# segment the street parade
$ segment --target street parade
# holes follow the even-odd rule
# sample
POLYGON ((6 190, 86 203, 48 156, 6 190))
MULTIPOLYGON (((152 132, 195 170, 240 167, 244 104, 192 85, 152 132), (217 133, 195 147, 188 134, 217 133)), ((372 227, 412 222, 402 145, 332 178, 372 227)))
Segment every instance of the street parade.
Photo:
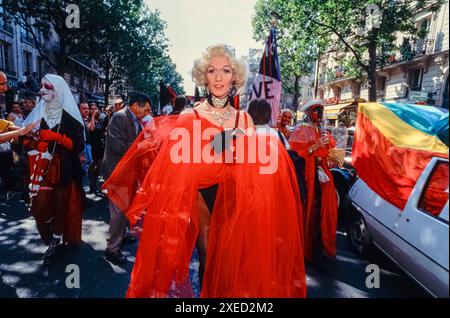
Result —
POLYGON ((281 305, 270 300, 282 298, 449 298, 449 0, 362 1, 204 0, 114 0, 46 1, 2 0, 0 6, 0 298, 183 298, 171 306, 171 312, 276 312, 281 305), (228 300, 218 304, 190 302, 192 298, 228 300))

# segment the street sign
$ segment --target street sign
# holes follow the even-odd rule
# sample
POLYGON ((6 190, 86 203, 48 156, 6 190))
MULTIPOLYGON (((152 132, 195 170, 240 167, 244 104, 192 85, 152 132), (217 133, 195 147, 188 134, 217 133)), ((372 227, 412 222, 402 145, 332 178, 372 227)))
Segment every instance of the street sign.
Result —
POLYGON ((426 102, 428 99, 428 94, 427 92, 417 91, 410 91, 409 98, 409 100, 417 102, 426 102))

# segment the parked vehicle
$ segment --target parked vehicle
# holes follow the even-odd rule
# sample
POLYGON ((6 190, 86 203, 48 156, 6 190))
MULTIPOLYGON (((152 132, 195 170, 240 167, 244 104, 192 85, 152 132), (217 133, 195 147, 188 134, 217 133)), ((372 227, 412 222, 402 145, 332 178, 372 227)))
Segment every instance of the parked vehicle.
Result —
POLYGON ((349 214, 347 230, 348 241, 353 251, 362 256, 366 256, 374 246, 385 254, 407 274, 434 297, 449 297, 449 227, 448 178, 449 164, 448 159, 433 157, 423 171, 415 185, 403 210, 401 210, 385 200, 372 191, 362 179, 358 178, 345 197, 349 214), (443 186, 444 182, 447 188, 443 190, 443 186))
POLYGON ((348 219, 348 200, 345 200, 345 196, 348 192, 350 188, 356 180, 357 176, 356 172, 352 164, 352 149, 354 137, 355 128, 353 127, 348 129, 348 139, 345 153, 344 162, 343 168, 332 168, 331 171, 336 190, 338 197, 339 215, 339 219, 344 220, 348 219))

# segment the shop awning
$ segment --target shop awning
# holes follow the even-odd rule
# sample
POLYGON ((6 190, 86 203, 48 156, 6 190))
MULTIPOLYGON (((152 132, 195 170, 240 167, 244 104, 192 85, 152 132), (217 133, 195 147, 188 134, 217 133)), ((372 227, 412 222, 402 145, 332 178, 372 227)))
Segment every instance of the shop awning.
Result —
POLYGON ((353 104, 354 103, 340 103, 342 104, 330 105, 325 105, 324 108, 324 115, 325 113, 328 119, 337 119, 340 112, 345 108, 353 104))

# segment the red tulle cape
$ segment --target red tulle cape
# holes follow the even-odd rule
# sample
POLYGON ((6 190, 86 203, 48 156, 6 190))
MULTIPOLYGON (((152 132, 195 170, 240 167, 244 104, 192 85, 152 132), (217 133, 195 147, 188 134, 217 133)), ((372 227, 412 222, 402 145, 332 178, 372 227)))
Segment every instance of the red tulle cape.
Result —
POLYGON ((188 278, 188 268, 199 230, 196 201, 199 190, 215 184, 219 185, 210 225, 205 274, 202 284, 201 297, 306 297, 306 280, 303 256, 302 210, 294 168, 287 153, 277 138, 265 136, 258 149, 277 151, 271 162, 276 161, 277 165, 272 174, 261 174, 261 168, 269 166, 261 160, 252 161, 248 155, 251 141, 263 139, 253 134, 239 136, 240 144, 235 144, 235 148, 244 149, 245 160, 238 156, 237 163, 207 163, 204 158, 198 161, 198 152, 211 153, 210 138, 219 128, 204 118, 189 114, 155 119, 156 129, 152 132, 145 130, 138 138, 105 184, 109 198, 123 210, 131 223, 135 223, 145 213, 143 228, 129 287, 126 297, 166 297, 171 284, 183 284, 188 278), (176 134, 194 136, 199 124, 201 133, 211 135, 201 142, 201 149, 191 140, 188 145, 190 162, 175 162, 174 155, 180 151, 179 143, 182 138, 172 138, 176 134))

